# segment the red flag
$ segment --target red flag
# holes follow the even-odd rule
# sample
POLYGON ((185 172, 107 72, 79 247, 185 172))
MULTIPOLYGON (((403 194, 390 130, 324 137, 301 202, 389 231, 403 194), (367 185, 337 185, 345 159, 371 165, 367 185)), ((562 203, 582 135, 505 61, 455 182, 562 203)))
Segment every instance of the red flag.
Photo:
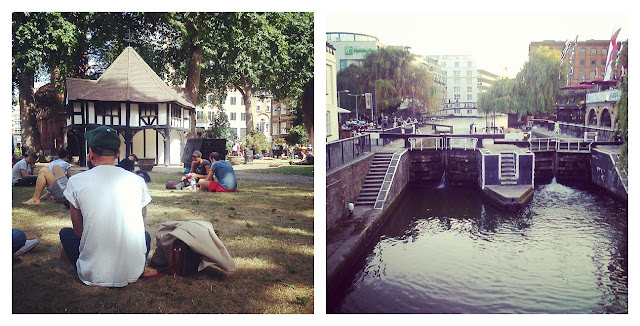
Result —
POLYGON ((604 81, 607 81, 611 79, 612 67, 613 59, 614 55, 617 55, 618 49, 616 40, 621 28, 619 28, 613 35, 610 42, 609 50, 607 58, 605 77, 604 75, 604 81))

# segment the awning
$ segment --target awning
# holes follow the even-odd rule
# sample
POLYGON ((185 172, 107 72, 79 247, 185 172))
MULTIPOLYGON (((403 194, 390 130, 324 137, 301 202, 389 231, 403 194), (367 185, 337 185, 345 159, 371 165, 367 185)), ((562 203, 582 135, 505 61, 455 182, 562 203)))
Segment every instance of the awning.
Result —
POLYGON ((343 108, 337 107, 337 111, 339 114, 342 113, 350 113, 352 112, 348 110, 343 108))

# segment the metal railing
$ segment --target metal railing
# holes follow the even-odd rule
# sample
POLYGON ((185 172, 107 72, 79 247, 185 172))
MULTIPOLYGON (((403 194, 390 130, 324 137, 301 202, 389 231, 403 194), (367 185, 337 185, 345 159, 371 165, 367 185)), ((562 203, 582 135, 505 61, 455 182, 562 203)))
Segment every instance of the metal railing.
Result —
POLYGON ((468 150, 476 150, 477 148, 478 139, 476 138, 460 137, 448 137, 446 138, 446 142, 445 144, 447 149, 455 149, 453 148, 468 150))
POLYGON ((556 147, 556 151, 591 151, 591 148, 593 141, 573 140, 557 139, 556 147))
POLYGON ((326 169, 329 170, 350 162, 366 153, 371 151, 371 139, 369 134, 364 134, 355 137, 343 139, 327 143, 326 148, 326 169))
POLYGON ((551 150, 555 150, 557 145, 557 138, 537 138, 533 139, 529 139, 529 147, 531 151, 551 150))
POLYGON ((432 138, 408 138, 411 145, 410 148, 412 150, 416 150, 431 149, 440 150, 445 149, 445 137, 436 137, 432 138))

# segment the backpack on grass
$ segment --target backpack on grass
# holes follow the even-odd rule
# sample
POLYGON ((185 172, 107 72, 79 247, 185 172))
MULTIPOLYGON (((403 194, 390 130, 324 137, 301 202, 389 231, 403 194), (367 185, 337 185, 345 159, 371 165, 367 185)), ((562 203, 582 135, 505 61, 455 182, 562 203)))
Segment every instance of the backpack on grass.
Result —
POLYGON ((184 276, 188 275, 197 271, 201 260, 201 256, 193 251, 189 246, 179 239, 175 239, 172 244, 168 254, 169 263, 167 267, 158 270, 158 272, 162 274, 184 276))

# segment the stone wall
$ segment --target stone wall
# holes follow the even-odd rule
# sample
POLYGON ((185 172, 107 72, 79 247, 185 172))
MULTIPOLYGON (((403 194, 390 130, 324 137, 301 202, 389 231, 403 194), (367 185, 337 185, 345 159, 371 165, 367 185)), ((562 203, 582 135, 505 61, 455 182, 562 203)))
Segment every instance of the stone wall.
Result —
POLYGON ((348 215, 348 210, 347 206, 349 202, 355 202, 359 196, 360 190, 368 173, 370 164, 373 160, 374 153, 367 153, 360 158, 334 171, 328 171, 326 178, 326 221, 328 229, 340 219, 348 215))
POLYGON ((593 149, 591 157, 591 181, 598 186, 605 189, 617 198, 624 200, 628 200, 628 194, 621 181, 615 167, 615 164, 610 154, 593 149))
POLYGON ((591 153, 562 152, 556 152, 556 180, 559 182, 587 182, 591 181, 591 153))
POLYGON ((425 150, 417 150, 409 151, 409 161, 410 165, 409 172, 410 177, 409 182, 416 185, 435 183, 439 183, 441 180, 445 169, 444 162, 444 150, 427 149, 425 150))
POLYGON ((477 152, 473 150, 453 149, 445 151, 446 180, 448 184, 459 185, 476 185, 478 178, 478 172, 477 168, 478 164, 477 152))

